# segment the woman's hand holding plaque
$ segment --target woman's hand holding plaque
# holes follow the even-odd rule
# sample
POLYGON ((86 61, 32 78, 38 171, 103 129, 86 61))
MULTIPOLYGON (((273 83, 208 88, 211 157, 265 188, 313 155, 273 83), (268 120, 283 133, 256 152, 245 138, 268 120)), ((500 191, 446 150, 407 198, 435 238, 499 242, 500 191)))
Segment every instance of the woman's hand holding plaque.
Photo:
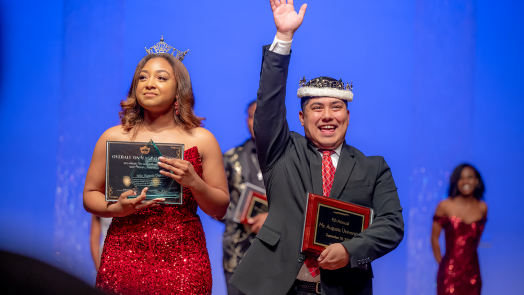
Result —
POLYGON ((199 181, 202 181, 194 169, 193 165, 189 161, 178 159, 172 158, 160 157, 158 164, 161 168, 168 170, 169 171, 161 170, 159 172, 163 175, 171 178, 178 182, 181 186, 185 187, 192 188, 196 187, 199 181))
POLYGON ((127 191, 121 194, 121 195, 116 203, 108 203, 108 211, 114 213, 113 217, 123 217, 134 213, 141 210, 151 207, 159 206, 158 202, 164 201, 166 199, 156 199, 145 202, 143 202, 146 198, 147 187, 142 190, 141 194, 137 197, 132 199, 128 199, 129 195, 130 196, 136 195, 136 192, 132 190, 127 191))
MULTIPOLYGON (((106 201, 110 201, 114 202, 118 201, 119 196, 127 192, 132 188, 137 193, 147 187, 145 200, 166 199, 161 203, 168 204, 183 204, 183 188, 174 180, 167 175, 160 172, 161 168, 157 163, 160 157, 171 158, 183 158, 184 148, 184 144, 168 143, 161 143, 155 144, 152 140, 148 142, 138 142, 106 141, 106 201)), ((126 198, 133 199, 139 196, 135 194, 129 194, 126 198)))

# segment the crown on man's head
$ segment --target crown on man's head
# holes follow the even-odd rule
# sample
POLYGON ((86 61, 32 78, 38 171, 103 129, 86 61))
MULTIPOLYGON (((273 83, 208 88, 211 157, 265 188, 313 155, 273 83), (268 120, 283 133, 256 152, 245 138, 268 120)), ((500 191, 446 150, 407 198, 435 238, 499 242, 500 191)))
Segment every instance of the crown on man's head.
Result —
POLYGON ((189 50, 189 49, 183 52, 180 51, 171 46, 164 42, 163 35, 162 35, 160 40, 161 41, 156 44, 148 49, 146 46, 146 51, 148 54, 152 54, 156 53, 157 54, 164 53, 168 53, 172 50, 171 54, 181 61, 182 61, 189 50))
POLYGON ((341 79, 337 80, 329 77, 324 77, 320 76, 320 77, 312 79, 306 82, 305 77, 299 81, 299 88, 296 95, 300 98, 305 97, 333 97, 349 101, 353 101, 353 85, 348 83, 344 84, 341 79))

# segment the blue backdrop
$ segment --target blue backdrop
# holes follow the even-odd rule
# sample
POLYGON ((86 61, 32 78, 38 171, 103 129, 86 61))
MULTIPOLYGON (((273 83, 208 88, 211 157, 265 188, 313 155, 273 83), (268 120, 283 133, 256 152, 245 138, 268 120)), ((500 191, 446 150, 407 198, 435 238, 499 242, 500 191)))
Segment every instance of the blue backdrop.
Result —
MULTIPOLYGON (((481 172, 487 187, 486 200, 489 206, 488 222, 479 251, 485 294, 515 294, 524 288, 520 279, 524 274, 523 233, 519 214, 512 214, 524 206, 520 168, 524 166, 524 99, 521 88, 524 42, 521 37, 524 21, 519 14, 524 8, 522 1, 501 0, 495 5, 487 0, 379 1, 309 0, 305 22, 295 36, 288 85, 288 118, 291 129, 303 133, 298 120, 299 102, 295 97, 299 78, 325 75, 354 81, 355 100, 350 104, 351 118, 347 141, 368 155, 383 155, 393 171, 404 211, 406 235, 398 249, 373 263, 375 294, 434 294, 437 265, 432 257, 429 239, 431 220, 436 204, 446 196, 449 174, 456 165, 464 161, 472 162, 481 172)), ((217 138, 223 151, 239 144, 248 137, 245 109, 248 102, 256 97, 262 45, 272 43, 275 32, 268 0, 233 2, 209 1, 72 1, 2 1, 0 7, 0 122, 4 154, 0 171, 3 199, 0 205, 0 248, 28 255, 50 263, 93 283, 95 274, 89 251, 90 217, 82 207, 82 189, 95 142, 105 129, 118 124, 119 101, 124 99, 137 63, 145 54, 144 48, 154 45, 163 34, 166 42, 180 50, 191 49, 184 62, 190 72, 196 96, 196 114, 206 117, 205 125, 217 138)), ((221 263, 221 239, 222 225, 201 213, 212 263, 215 294, 225 294, 221 263)))

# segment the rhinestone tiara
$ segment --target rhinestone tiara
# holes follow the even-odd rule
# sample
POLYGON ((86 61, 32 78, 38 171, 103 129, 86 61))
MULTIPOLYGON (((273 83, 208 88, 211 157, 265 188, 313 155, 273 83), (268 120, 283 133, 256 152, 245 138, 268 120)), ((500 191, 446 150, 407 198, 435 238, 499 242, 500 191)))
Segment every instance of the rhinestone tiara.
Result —
POLYGON ((171 46, 164 42, 164 39, 162 34, 160 41, 156 44, 148 49, 147 47, 145 48, 147 53, 150 54, 170 53, 171 50, 171 54, 181 61, 182 61, 189 50, 189 49, 183 52, 180 51, 171 46))

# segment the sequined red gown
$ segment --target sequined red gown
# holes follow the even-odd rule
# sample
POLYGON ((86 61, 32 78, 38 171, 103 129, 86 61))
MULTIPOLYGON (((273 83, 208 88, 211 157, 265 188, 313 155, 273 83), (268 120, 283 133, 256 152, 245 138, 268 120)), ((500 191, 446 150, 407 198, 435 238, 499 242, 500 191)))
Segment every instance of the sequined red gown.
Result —
POLYGON ((477 248, 486 222, 486 217, 480 220, 471 224, 464 223, 461 219, 454 216, 450 217, 444 217, 434 216, 434 221, 439 222, 445 231, 446 249, 445 254, 439 266, 437 277, 437 295, 449 294, 470 295, 480 295, 482 283, 477 252, 477 248))
MULTIPOLYGON (((110 227, 106 238, 96 282, 96 287, 108 293, 123 294, 211 294, 212 283, 210 263, 206 246, 205 236, 197 210, 197 204, 188 188, 184 188, 183 195, 183 205, 164 205, 143 210, 122 218, 114 218, 110 227)), ((193 147, 185 151, 184 159, 192 163, 197 174, 202 178, 202 163, 197 148, 193 147)))

